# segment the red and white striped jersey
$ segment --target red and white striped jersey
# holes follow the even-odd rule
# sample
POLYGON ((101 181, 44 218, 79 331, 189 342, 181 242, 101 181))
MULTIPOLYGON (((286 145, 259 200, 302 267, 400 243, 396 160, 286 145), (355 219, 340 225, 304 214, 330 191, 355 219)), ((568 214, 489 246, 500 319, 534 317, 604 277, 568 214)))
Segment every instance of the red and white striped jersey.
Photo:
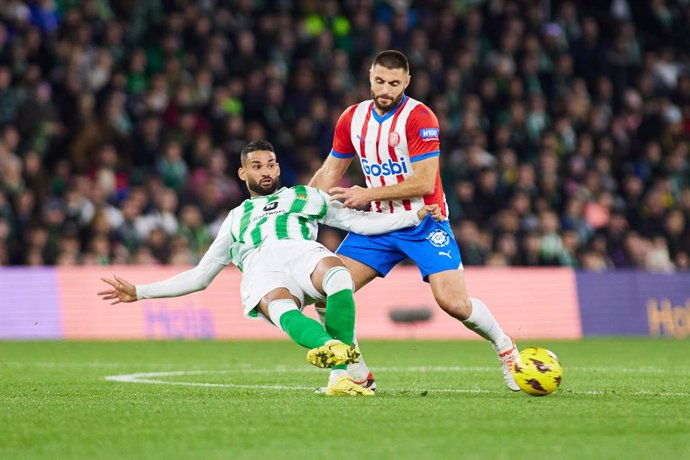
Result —
MULTIPOLYGON (((439 126, 437 117, 426 105, 414 99, 404 96, 399 105, 393 110, 382 117, 375 112, 373 100, 368 100, 352 106, 344 111, 336 125, 331 155, 337 158, 352 158, 355 154, 359 156, 367 187, 376 187, 398 184, 413 174, 412 163, 440 155, 439 126)), ((431 194, 410 199, 389 201, 375 201, 371 203, 371 211, 390 213, 420 208, 425 204, 437 203, 447 218, 448 210, 439 172, 437 170, 434 189, 431 194)))

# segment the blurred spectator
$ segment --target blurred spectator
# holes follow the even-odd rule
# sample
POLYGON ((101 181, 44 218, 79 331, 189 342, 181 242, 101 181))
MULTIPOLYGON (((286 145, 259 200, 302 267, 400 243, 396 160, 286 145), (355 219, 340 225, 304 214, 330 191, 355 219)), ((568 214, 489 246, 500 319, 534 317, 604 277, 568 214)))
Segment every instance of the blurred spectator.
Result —
MULTIPOLYGON (((666 271, 690 269, 690 56, 684 46, 690 36, 690 8, 685 4, 653 0, 598 2, 439 1, 435 2, 275 2, 229 1, 64 2, 12 0, 0 6, 0 264, 194 263, 203 254, 226 212, 248 195, 236 177, 241 147, 248 141, 267 137, 281 150, 284 185, 307 181, 330 150, 333 127, 343 108, 368 95, 368 66, 376 52, 395 46, 409 56, 413 78, 407 93, 432 107, 440 120, 442 143, 441 171, 453 226, 467 265, 526 266, 562 265, 597 271, 628 267, 666 271)), ((322 239, 335 248, 343 234, 325 230, 322 239)))

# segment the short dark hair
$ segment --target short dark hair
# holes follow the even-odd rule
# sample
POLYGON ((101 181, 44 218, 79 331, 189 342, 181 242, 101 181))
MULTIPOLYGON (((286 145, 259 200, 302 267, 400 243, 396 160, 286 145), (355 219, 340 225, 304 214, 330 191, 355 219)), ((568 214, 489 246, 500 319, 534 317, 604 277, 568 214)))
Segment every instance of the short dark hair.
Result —
POLYGON ((376 65, 380 65, 386 68, 391 69, 402 69, 409 73, 409 63, 407 57, 401 52, 394 50, 384 50, 377 55, 374 60, 372 66, 376 65))
POLYGON ((249 153, 256 151, 268 151, 275 152, 273 145, 269 142, 265 140, 259 140, 255 141, 252 141, 246 144, 242 149, 240 158, 241 164, 245 164, 249 153))

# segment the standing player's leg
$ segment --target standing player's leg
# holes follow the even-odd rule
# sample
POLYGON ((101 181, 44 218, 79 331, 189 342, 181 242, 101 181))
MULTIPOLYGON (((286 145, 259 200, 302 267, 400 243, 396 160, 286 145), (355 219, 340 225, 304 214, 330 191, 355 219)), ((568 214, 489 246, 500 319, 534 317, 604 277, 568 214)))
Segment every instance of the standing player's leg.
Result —
POLYGON ((466 327, 492 343, 501 363, 506 384, 512 391, 520 391, 512 375, 512 366, 519 354, 514 342, 502 329, 485 304, 481 300, 469 297, 466 290, 464 275, 462 269, 453 269, 431 274, 428 277, 433 294, 438 304, 446 313, 462 322, 466 327))
POLYGON ((412 259, 419 268, 424 279, 429 281, 434 296, 439 306, 451 316, 459 320, 468 328, 492 343, 501 363, 506 384, 513 391, 520 390, 514 380, 511 367, 519 355, 518 351, 512 339, 504 332, 487 307, 481 300, 469 297, 466 289, 461 255, 448 222, 439 222, 428 217, 415 229, 416 235, 399 241, 399 248, 412 259))

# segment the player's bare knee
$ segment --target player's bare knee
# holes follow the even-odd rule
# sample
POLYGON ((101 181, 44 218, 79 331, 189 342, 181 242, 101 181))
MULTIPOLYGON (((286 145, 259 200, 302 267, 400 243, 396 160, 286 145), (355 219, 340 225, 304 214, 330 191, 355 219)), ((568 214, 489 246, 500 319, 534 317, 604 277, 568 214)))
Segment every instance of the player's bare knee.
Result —
POLYGON ((447 313, 451 316, 459 320, 464 321, 471 315, 472 307, 469 297, 465 296, 461 296, 457 297, 444 299, 437 299, 439 306, 447 313))
POLYGON ((262 313, 265 308, 267 310, 269 303, 275 300, 286 299, 293 300, 298 307, 300 307, 301 303, 299 299, 293 295, 287 288, 278 288, 271 291, 263 297, 260 301, 258 306, 262 311, 262 313))
POLYGON ((339 267, 345 268, 345 265, 339 257, 334 256, 332 257, 325 257, 318 263, 311 274, 310 278, 313 285, 321 294, 325 294, 325 293, 322 287, 326 275, 332 268, 339 267))

